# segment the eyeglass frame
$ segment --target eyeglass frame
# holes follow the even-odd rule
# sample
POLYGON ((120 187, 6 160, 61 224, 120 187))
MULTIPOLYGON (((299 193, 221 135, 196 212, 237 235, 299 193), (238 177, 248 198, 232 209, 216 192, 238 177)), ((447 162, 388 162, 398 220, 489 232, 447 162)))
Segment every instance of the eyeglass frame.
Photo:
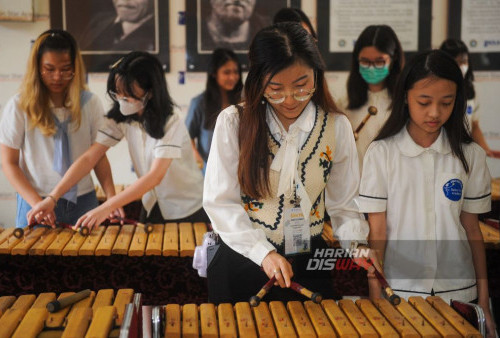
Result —
POLYGON ((143 103, 145 102, 148 96, 148 95, 147 91, 142 98, 138 99, 131 97, 124 96, 120 98, 117 97, 118 95, 119 94, 113 91, 109 91, 108 94, 111 98, 113 100, 118 102, 118 101, 122 100, 126 102, 130 102, 130 100, 139 101, 143 103))
POLYGON ((47 77, 50 79, 54 79, 56 73, 60 73, 59 74, 63 80, 70 80, 74 78, 75 74, 74 70, 61 70, 63 71, 55 70, 42 70, 40 73, 42 77, 47 77), (65 76, 64 74, 69 72, 70 74, 71 72, 71 76, 65 76))
POLYGON ((373 67, 377 69, 381 69, 385 67, 386 65, 390 64, 390 59, 388 60, 378 60, 374 61, 368 60, 358 60, 358 63, 360 67, 366 68, 373 67))
POLYGON ((316 89, 316 74, 314 71, 314 85, 312 88, 308 89, 307 90, 302 88, 294 90, 292 93, 287 92, 283 91, 273 91, 269 93, 264 93, 263 95, 270 103, 275 104, 280 104, 282 103, 287 99, 285 98, 291 95, 295 100, 299 102, 303 102, 311 98, 313 95, 316 89), (275 94, 282 93, 283 97, 279 99, 274 99, 270 97, 273 93, 275 94), (297 93, 298 91, 302 91, 306 92, 307 95, 301 97, 297 97, 297 93))

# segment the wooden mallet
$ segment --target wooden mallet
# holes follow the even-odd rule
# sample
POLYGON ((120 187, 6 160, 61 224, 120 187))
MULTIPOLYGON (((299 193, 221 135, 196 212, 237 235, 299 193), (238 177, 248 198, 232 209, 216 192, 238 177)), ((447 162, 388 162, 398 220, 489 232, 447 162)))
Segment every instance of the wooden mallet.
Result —
POLYGON ((358 126, 354 132, 354 136, 355 140, 358 140, 359 134, 359 133, 361 130, 365 125, 371 116, 373 116, 377 114, 378 112, 377 108, 373 106, 369 106, 368 110, 368 114, 366 115, 362 121, 358 126))
POLYGON ((81 300, 82 299, 87 298, 91 294, 91 290, 90 289, 86 289, 86 290, 81 291, 70 296, 57 300, 50 302, 46 305, 47 310, 51 313, 59 311, 59 310, 75 303, 81 300))

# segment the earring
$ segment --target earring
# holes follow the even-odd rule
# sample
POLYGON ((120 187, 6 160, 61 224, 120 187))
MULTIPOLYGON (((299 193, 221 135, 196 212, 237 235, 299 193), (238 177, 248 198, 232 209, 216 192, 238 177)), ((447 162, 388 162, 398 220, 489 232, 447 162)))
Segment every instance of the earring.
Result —
POLYGON ((261 104, 264 105, 266 103, 265 100, 261 100, 261 104))

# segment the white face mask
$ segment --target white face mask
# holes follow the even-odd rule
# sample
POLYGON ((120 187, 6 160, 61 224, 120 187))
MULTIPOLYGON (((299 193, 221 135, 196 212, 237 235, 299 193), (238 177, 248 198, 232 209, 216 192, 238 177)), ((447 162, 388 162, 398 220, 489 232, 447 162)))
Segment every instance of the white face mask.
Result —
POLYGON ((118 101, 120 108, 120 112, 125 116, 133 115, 134 114, 140 111, 144 108, 145 104, 141 101, 129 102, 122 99, 120 100, 118 100, 118 101))
POLYGON ((461 65, 460 68, 462 72, 464 79, 465 77, 465 76, 468 70, 468 65, 461 65))

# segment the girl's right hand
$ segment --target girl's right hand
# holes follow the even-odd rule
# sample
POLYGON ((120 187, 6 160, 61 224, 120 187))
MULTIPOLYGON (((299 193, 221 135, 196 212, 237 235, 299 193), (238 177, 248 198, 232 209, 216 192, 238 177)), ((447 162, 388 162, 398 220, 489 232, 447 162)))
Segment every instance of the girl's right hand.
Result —
POLYGON ((275 251, 270 251, 267 255, 262 262, 262 268, 269 278, 276 277, 277 284, 281 287, 290 287, 291 283, 291 279, 293 276, 293 271, 291 265, 286 258, 279 254, 275 251))
POLYGON ((35 204, 32 208, 27 214, 27 220, 28 224, 32 224, 36 222, 41 223, 47 224, 55 228, 55 221, 56 219, 54 211, 56 205, 54 201, 51 197, 46 197, 46 198, 35 204))

